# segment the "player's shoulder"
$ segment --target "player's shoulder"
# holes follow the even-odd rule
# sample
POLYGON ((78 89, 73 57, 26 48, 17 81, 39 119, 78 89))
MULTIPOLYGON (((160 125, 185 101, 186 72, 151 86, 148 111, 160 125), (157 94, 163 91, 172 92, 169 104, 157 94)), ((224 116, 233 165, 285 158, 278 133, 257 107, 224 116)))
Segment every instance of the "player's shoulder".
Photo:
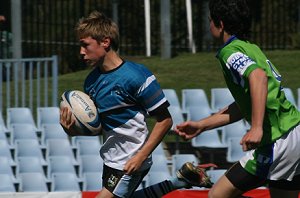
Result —
POLYGON ((147 76, 152 75, 152 72, 143 64, 131 61, 125 61, 125 63, 124 63, 126 67, 127 72, 131 72, 132 75, 140 75, 147 76))

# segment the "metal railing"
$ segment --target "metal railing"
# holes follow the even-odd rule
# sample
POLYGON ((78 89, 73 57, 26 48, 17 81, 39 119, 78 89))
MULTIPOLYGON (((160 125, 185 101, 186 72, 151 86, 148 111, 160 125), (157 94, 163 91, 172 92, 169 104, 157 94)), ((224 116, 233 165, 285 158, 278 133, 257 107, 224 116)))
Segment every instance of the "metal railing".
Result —
POLYGON ((39 58, 8 59, 0 59, 0 96, 1 94, 0 103, 0 108, 2 113, 4 109, 11 107, 28 107, 32 110, 38 107, 45 106, 57 106, 58 104, 57 92, 58 92, 58 59, 56 55, 51 57, 39 58))

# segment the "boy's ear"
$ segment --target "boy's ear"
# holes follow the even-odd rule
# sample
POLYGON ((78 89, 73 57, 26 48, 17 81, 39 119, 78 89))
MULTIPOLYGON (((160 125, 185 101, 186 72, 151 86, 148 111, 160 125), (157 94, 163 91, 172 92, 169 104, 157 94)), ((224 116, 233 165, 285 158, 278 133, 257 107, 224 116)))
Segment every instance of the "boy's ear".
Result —
POLYGON ((220 30, 223 31, 224 29, 224 25, 223 21, 220 21, 220 30))
POLYGON ((108 38, 104 38, 101 42, 101 46, 105 47, 103 48, 108 48, 110 45, 110 39, 108 38))

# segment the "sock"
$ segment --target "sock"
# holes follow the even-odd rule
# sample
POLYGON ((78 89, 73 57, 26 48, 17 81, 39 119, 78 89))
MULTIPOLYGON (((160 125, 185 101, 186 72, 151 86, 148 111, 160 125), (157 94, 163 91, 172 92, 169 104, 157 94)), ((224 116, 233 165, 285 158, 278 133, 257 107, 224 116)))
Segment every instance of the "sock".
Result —
POLYGON ((160 198, 164 195, 165 195, 170 192, 178 188, 174 188, 174 187, 171 181, 167 180, 164 181, 156 184, 155 184, 143 189, 139 190, 135 192, 134 193, 132 197, 135 198, 142 198, 140 197, 147 198, 160 198))

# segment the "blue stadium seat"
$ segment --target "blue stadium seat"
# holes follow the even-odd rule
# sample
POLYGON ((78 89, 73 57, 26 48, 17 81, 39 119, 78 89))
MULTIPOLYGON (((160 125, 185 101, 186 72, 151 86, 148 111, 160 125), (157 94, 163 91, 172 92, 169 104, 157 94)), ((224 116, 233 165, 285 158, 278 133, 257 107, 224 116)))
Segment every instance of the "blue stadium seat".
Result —
POLYGON ((33 125, 24 123, 20 124, 19 124, 16 123, 11 125, 11 145, 14 145, 16 140, 17 140, 33 139, 39 141, 38 137, 36 132, 37 132, 35 127, 33 125))
POLYGON ((102 187, 102 173, 100 172, 87 172, 83 174, 83 191, 100 191, 102 187))
POLYGON ((187 120, 197 121, 207 117, 211 115, 211 109, 208 107, 202 106, 204 107, 188 107, 187 110, 187 120))
POLYGON ((163 89, 163 93, 164 93, 167 100, 169 101, 171 107, 172 106, 176 106, 181 108, 180 104, 179 99, 175 90, 173 89, 163 89))
POLYGON ((240 138, 240 139, 246 134, 247 130, 245 123, 243 120, 242 120, 226 125, 222 127, 222 143, 228 145, 228 139, 234 137, 240 138))
POLYGON ((229 138, 228 143, 228 148, 226 158, 227 162, 234 163, 240 160, 240 158, 244 156, 245 154, 245 152, 243 152, 242 147, 240 144, 240 138, 232 137, 234 138, 229 138))
POLYGON ((101 146, 100 141, 97 139, 80 139, 82 140, 78 140, 77 145, 77 157, 83 155, 99 155, 99 153, 101 146))
POLYGON ((40 159, 42 166, 46 166, 47 164, 47 163, 44 158, 40 145, 38 141, 33 139, 28 139, 24 140, 16 140, 15 143, 15 148, 16 146, 15 153, 15 157, 13 158, 17 159, 19 157, 37 157, 40 159))
POLYGON ((45 173, 43 167, 39 158, 37 157, 17 157, 19 158, 15 161, 17 162, 16 174, 18 178, 20 174, 25 173, 41 173, 45 175, 45 173))
POLYGON ((297 103, 291 88, 283 88, 283 90, 287 99, 288 100, 297 107, 297 103))
POLYGON ((7 128, 10 129, 13 123, 14 124, 30 124, 36 128, 36 126, 32 113, 30 109, 26 107, 17 107, 13 108, 7 108, 7 128))
POLYGON ((182 89, 181 94, 182 92, 182 109, 183 111, 187 111, 189 107, 195 107, 206 108, 210 109, 210 105, 208 101, 208 99, 204 90, 202 89, 182 89))
POLYGON ((192 146, 194 147, 201 148, 199 147, 210 148, 226 148, 227 146, 221 142, 217 129, 213 129, 202 132, 200 135, 199 135, 192 139, 192 146))
POLYGON ((71 158, 74 165, 78 165, 78 163, 73 152, 72 146, 71 145, 68 139, 48 139, 46 145, 46 159, 48 160, 50 156, 67 156, 71 158))
POLYGON ((12 178, 10 179, 14 182, 12 183, 18 183, 18 181, 13 172, 13 170, 9 163, 9 160, 5 157, 0 157, 0 174, 7 174, 12 178))
POLYGON ((68 136, 64 131, 64 130, 60 124, 43 124, 41 128, 41 145, 46 146, 46 142, 50 139, 64 139, 69 140, 68 137, 68 136))
POLYGON ((84 173, 91 172, 102 172, 103 170, 103 160, 100 156, 99 154, 97 155, 81 155, 79 159, 79 177, 83 177, 84 173))
POLYGON ((15 150, 13 146, 13 148, 8 144, 7 140, 0 139, 0 157, 5 157, 9 160, 9 164, 12 166, 16 166, 16 163, 12 155, 12 154, 11 150, 15 150))
POLYGON ((79 183, 80 181, 74 173, 64 172, 66 173, 53 173, 52 176, 52 180, 51 191, 54 192, 70 191, 74 191, 78 192, 81 191, 79 183))
POLYGON ((76 170, 74 164, 73 166, 73 162, 71 158, 67 156, 50 156, 48 160, 48 163, 47 176, 49 179, 52 178, 52 174, 54 173, 58 173, 69 172, 76 174, 76 170))
POLYGON ((47 180, 44 174, 42 173, 35 172, 33 173, 21 173, 20 176, 20 180, 19 191, 22 192, 48 192, 49 190, 47 184, 47 180))
POLYGON ((212 88, 211 91, 211 108, 213 112, 216 112, 220 110, 234 102, 234 99, 230 92, 228 88, 212 88))
POLYGON ((0 193, 9 192, 16 192, 15 185, 10 175, 8 174, 0 174, 1 181, 0 184, 0 193))
POLYGON ((43 124, 59 124, 60 115, 60 111, 58 107, 38 107, 37 110, 37 126, 39 129, 41 128, 43 124))
POLYGON ((176 106, 169 106, 168 109, 173 120, 173 124, 172 128, 173 130, 175 126, 183 122, 184 122, 184 118, 183 113, 180 107, 176 106))
POLYGON ((165 155, 159 155, 153 154, 152 156, 153 162, 152 166, 149 172, 160 172, 160 171, 168 173, 168 175, 171 175, 169 170, 168 167, 168 161, 165 155))
POLYGON ((214 183, 216 183, 221 176, 225 174, 224 173, 228 170, 224 169, 215 169, 211 170, 207 170, 207 174, 210 178, 210 180, 214 183))
POLYGON ((145 176, 146 186, 147 187, 148 187, 155 184, 159 183, 163 181, 168 180, 172 177, 171 176, 168 172, 162 171, 151 171, 145 176))

